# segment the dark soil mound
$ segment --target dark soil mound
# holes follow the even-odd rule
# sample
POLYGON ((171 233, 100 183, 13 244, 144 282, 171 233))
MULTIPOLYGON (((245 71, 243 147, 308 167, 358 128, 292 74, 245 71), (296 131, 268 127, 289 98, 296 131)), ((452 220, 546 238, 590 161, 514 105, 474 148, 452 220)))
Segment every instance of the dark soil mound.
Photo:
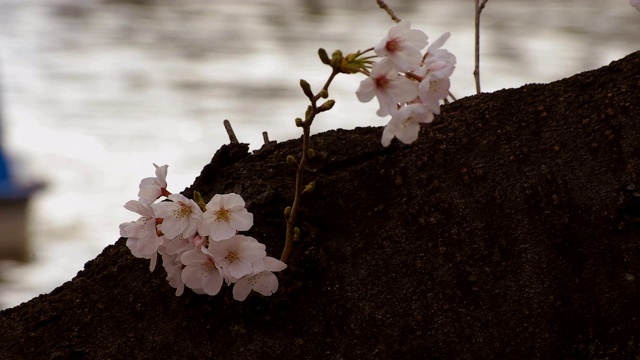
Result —
MULTIPOLYGON (((132 257, 122 239, 110 246, 71 281, 44 296, 0 313, 0 359, 413 359, 424 358, 459 359, 629 359, 640 355, 640 56, 639 52, 603 68, 546 85, 531 85, 463 99, 445 107, 435 123, 425 127, 417 143, 408 147, 396 142, 386 150, 379 143, 381 128, 330 131, 313 137, 313 146, 319 154, 311 163, 305 179, 317 181, 316 190, 304 199, 300 220, 302 239, 295 247, 289 268, 281 274, 281 290, 270 298, 253 296, 244 302, 235 302, 228 287, 217 297, 196 295, 187 289, 182 297, 175 297, 161 267, 149 274, 147 261, 132 257)), ((266 243, 270 256, 280 255, 284 237, 283 209, 292 201, 294 169, 284 163, 287 155, 300 153, 300 140, 268 145, 250 156, 245 145, 223 146, 185 195, 197 188, 207 199, 215 193, 236 192, 248 200, 248 209, 255 214, 255 226, 247 233, 266 243)))

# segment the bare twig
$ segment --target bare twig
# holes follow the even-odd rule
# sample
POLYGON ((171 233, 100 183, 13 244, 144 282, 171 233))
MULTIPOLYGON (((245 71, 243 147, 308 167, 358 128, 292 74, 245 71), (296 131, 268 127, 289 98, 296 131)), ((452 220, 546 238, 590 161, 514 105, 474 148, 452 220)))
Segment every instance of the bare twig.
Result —
POLYGON ((231 145, 232 144, 239 144, 239 142, 233 130, 229 121, 230 120, 225 119, 223 123, 229 137, 231 145))
POLYGON ((488 0, 475 0, 475 61, 474 76, 476 84, 476 91, 479 95, 481 91, 480 82, 480 70, 479 66, 480 60, 480 17, 481 13, 485 6, 488 0))
POLYGON ((269 139, 268 134, 265 130, 262 134, 263 136, 264 144, 267 145, 269 144, 269 139))
POLYGON ((309 99, 311 103, 310 109, 307 112, 305 119, 301 121, 299 125, 303 130, 303 141, 302 156, 298 164, 296 172, 295 192, 294 199, 290 212, 286 220, 287 222, 285 244, 280 260, 286 263, 292 250, 295 233, 297 214, 298 214, 302 198, 302 194, 304 189, 303 182, 303 176, 304 168, 308 159, 310 146, 310 127, 317 114, 325 110, 322 105, 319 108, 317 102, 322 98, 328 96, 328 89, 331 83, 340 70, 334 69, 321 90, 315 95, 309 94, 309 99))
POLYGON ((384 0, 376 0, 377 3, 379 7, 387 12, 387 13, 391 18, 394 22, 398 23, 402 20, 401 19, 397 17, 392 9, 386 4, 384 0))

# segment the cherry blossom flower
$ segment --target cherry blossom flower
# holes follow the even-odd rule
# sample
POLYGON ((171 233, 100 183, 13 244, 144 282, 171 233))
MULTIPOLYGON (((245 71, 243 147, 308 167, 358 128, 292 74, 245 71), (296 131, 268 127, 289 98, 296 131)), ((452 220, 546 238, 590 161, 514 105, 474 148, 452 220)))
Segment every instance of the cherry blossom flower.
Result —
POLYGON ((456 60, 455 56, 444 49, 439 49, 449 37, 450 33, 445 33, 438 38, 434 43, 430 45, 424 57, 424 64, 414 72, 416 76, 423 78, 418 87, 418 95, 425 106, 437 116, 440 112, 440 100, 444 99, 449 95, 450 82, 449 78, 452 74, 455 68, 456 60))
POLYGON ((450 85, 450 78, 437 78, 429 76, 419 84, 419 97, 425 107, 437 115, 440 113, 440 100, 444 99, 448 96, 450 85))
POLYGON ((151 205, 142 198, 138 201, 132 200, 126 203, 124 207, 143 216, 137 220, 138 221, 120 224, 120 233, 122 237, 127 237, 126 245, 131 251, 134 256, 140 258, 151 259, 150 266, 150 270, 153 271, 155 267, 157 258, 157 251, 161 241, 157 234, 154 211, 151 205))
POLYGON ((181 278, 185 285, 197 292, 200 290, 209 295, 216 295, 220 290, 224 280, 218 265, 215 261, 212 256, 201 251, 197 250, 191 250, 184 253, 180 256, 180 260, 185 266, 181 274, 181 278))
POLYGON ((155 210, 156 216, 163 218, 163 222, 158 226, 167 239, 172 239, 179 235, 189 238, 194 236, 197 230, 199 221, 202 219, 203 213, 199 206, 193 201, 180 194, 170 194, 168 198, 171 202, 167 201, 157 204, 155 210))
POLYGON ((183 265, 178 254, 170 254, 162 253, 162 264, 164 268, 167 273, 167 280, 172 287, 176 288, 175 296, 181 296, 184 291, 185 284, 182 280, 181 275, 183 269, 183 265))
POLYGON ((181 234, 180 234, 172 239, 168 239, 163 236, 161 240, 162 245, 161 246, 160 251, 167 254, 171 255, 175 255, 179 254, 195 248, 200 249, 195 246, 195 237, 185 237, 181 234))
POLYGON ((389 122, 384 128, 381 141, 383 146, 386 147, 390 145, 392 139, 396 137, 405 144, 410 144, 417 140, 420 129, 420 123, 430 123, 434 118, 433 113, 420 103, 413 103, 403 107, 394 114, 389 122))
POLYGON ((419 66, 422 57, 420 52, 428 43, 428 38, 426 34, 420 30, 410 29, 410 22, 407 20, 402 20, 388 31, 388 35, 379 42, 374 48, 375 53, 379 56, 386 56, 398 71, 404 72, 414 70, 419 66))
POLYGON ((407 102, 413 99, 417 96, 417 83, 402 76, 400 76, 389 61, 384 59, 375 64, 371 70, 370 77, 362 81, 359 87, 355 92, 360 102, 367 102, 377 96, 380 106, 376 114, 383 117, 397 112, 397 104, 407 102))
POLYGON ((235 235, 237 231, 245 231, 250 229, 253 224, 253 215, 245 209, 245 203, 241 196, 233 193, 222 195, 216 194, 209 202, 206 206, 206 210, 198 227, 198 233, 202 236, 207 236, 214 241, 218 241, 230 238, 235 235))
POLYGON ((287 265, 281 261, 268 256, 263 259, 264 266, 264 270, 259 272, 254 272, 243 277, 235 283, 233 290, 233 296, 235 300, 244 301, 252 290, 253 290, 265 296, 269 296, 276 292, 279 285, 278 278, 272 273, 286 269, 287 265))
POLYGON ((139 191, 138 196, 143 199, 150 203, 152 203, 160 197, 161 195, 168 194, 166 189, 167 185, 166 180, 168 165, 164 165, 160 167, 156 164, 152 164, 156 167, 156 177, 151 177, 142 179, 139 186, 139 191))
POLYGON ((266 255, 266 246, 260 243, 254 238, 242 235, 236 235, 229 239, 210 243, 206 251, 212 255, 216 262, 220 267, 225 278, 230 282, 234 282, 238 279, 253 272, 260 272, 264 270, 264 264, 262 260, 266 255))
MULTIPOLYGON (((426 52, 423 58, 423 64, 430 68, 433 63, 438 62, 443 62, 452 66, 456 64, 456 57, 445 49, 441 49, 442 45, 447 41, 450 36, 450 32, 446 32, 440 36, 437 40, 428 47, 426 52)), ((453 71, 451 68, 451 73, 448 74, 436 73, 436 76, 441 78, 444 77, 449 77, 453 71)))
POLYGON ((636 8, 636 10, 640 11, 640 0, 630 0, 630 5, 636 8))

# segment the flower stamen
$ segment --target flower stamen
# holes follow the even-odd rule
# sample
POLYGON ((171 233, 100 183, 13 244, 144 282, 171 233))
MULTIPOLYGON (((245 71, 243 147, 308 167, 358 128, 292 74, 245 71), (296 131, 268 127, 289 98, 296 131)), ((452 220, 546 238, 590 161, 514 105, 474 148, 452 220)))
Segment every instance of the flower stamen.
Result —
POLYGON ((228 209, 222 208, 216 212, 216 221, 222 221, 229 222, 230 218, 230 212, 228 209))
POLYGON ((226 259, 230 262, 228 263, 232 263, 235 261, 239 260, 240 258, 238 253, 233 251, 230 251, 225 258, 226 259))

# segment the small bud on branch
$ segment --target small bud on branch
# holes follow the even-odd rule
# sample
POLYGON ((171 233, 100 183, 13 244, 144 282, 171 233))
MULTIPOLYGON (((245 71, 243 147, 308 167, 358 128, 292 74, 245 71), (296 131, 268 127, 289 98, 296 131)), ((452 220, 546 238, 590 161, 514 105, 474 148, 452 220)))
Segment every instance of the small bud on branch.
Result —
POLYGON ((305 95, 310 99, 312 99, 314 96, 309 83, 303 79, 301 79, 300 82, 300 86, 302 89, 305 95))
POLYGON ((331 99, 332 100, 328 100, 319 107, 317 108, 318 112, 322 112, 330 110, 335 104, 335 100, 331 99))
POLYGON ((321 48, 319 48, 318 53, 320 59, 322 63, 327 64, 325 65, 330 65, 331 61, 325 49, 321 48))
POLYGON ((310 182, 305 188, 302 193, 305 194, 313 192, 313 191, 315 188, 315 182, 310 182))
POLYGON ((286 163, 289 165, 296 166, 298 166, 298 162, 297 161, 293 155, 288 155, 286 159, 286 163))

